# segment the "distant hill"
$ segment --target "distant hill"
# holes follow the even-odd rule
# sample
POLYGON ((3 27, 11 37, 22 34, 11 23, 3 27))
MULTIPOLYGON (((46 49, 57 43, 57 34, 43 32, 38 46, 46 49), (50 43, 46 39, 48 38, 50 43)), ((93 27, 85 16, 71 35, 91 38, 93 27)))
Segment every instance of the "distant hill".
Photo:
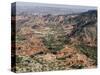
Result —
POLYGON ((95 7, 83 6, 68 5, 64 5, 50 4, 35 3, 30 3, 20 2, 16 2, 16 4, 17 14, 22 15, 23 14, 27 15, 25 14, 30 14, 43 15, 51 14, 54 15, 59 15, 70 14, 84 12, 89 10, 96 9, 95 7))
POLYGON ((74 38, 77 37, 78 37, 78 40, 86 43, 91 43, 91 44, 95 43, 96 45, 96 40, 97 40, 96 36, 97 32, 97 10, 91 10, 89 11, 79 14, 80 15, 74 18, 74 19, 76 22, 76 26, 74 27, 72 32, 71 32, 70 36, 74 38))

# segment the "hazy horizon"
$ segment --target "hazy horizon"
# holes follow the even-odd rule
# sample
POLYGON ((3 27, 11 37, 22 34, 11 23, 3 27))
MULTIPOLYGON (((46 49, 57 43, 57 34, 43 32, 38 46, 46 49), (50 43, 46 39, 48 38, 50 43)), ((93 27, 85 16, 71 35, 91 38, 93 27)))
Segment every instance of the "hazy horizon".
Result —
POLYGON ((55 4, 43 3, 30 2, 14 2, 18 5, 16 6, 41 6, 42 7, 43 6, 48 7, 52 7, 65 8, 77 9, 81 9, 92 10, 96 10, 98 8, 94 6, 87 6, 75 5, 71 5, 59 4, 55 4))
POLYGON ((16 9, 18 14, 21 12, 33 13, 40 14, 58 14, 56 15, 61 14, 72 14, 76 13, 87 12, 89 10, 97 10, 97 8, 92 6, 87 6, 73 5, 68 5, 56 4, 52 4, 40 3, 26 2, 13 2, 16 3, 16 9))

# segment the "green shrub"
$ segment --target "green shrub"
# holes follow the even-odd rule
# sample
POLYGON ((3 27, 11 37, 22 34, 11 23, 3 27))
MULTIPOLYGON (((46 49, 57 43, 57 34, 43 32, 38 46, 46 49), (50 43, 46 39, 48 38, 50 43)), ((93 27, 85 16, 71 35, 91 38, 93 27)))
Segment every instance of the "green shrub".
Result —
POLYGON ((16 63, 21 63, 21 62, 23 59, 23 57, 16 55, 16 63))
POLYGON ((16 38, 16 42, 22 41, 27 39, 25 37, 21 35, 17 35, 16 38))
POLYGON ((81 64, 75 64, 77 65, 72 65, 71 68, 76 69, 81 69, 85 67, 81 64))

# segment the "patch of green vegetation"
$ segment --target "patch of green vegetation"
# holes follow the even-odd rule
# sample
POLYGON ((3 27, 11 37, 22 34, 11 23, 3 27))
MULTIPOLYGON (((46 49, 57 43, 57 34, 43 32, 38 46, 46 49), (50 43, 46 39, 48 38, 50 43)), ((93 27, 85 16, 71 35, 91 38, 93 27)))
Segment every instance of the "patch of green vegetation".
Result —
POLYGON ((18 35, 16 37, 16 42, 17 42, 21 41, 26 40, 24 36, 18 35))
POLYGON ((23 59, 23 57, 16 55, 16 63, 21 63, 21 62, 23 59))
POLYGON ((55 70, 53 71, 58 70, 65 70, 66 68, 66 64, 65 66, 64 61, 56 59, 53 61, 46 61, 43 59, 45 58, 38 55, 35 56, 31 58, 30 56, 19 56, 21 55, 17 56, 16 70, 16 72, 38 72, 47 71, 51 71, 55 70))
POLYGON ((97 47, 93 47, 82 44, 78 45, 75 47, 77 48, 84 54, 88 57, 96 61, 94 62, 97 63, 97 47))
POLYGON ((72 65, 71 68, 76 69, 83 69, 85 67, 81 64, 75 64, 77 65, 72 65))
POLYGON ((50 28, 51 30, 47 33, 43 40, 44 45, 50 50, 53 51, 58 51, 64 48, 64 44, 65 46, 68 42, 69 44, 70 39, 66 36, 66 33, 65 33, 63 28, 62 25, 58 24, 54 24, 52 25, 51 23, 50 28))

